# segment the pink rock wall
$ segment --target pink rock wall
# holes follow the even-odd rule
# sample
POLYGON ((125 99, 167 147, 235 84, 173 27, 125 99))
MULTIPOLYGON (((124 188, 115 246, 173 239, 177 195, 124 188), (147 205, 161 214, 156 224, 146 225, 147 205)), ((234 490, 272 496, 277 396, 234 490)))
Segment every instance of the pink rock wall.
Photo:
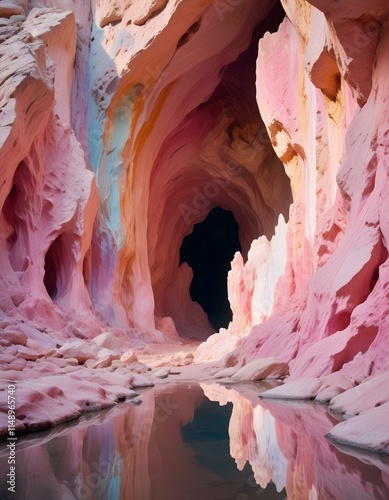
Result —
MULTIPOLYGON (((293 196, 286 236, 287 258, 285 269, 276 286, 271 320, 255 325, 246 339, 241 341, 235 354, 242 362, 258 357, 276 356, 290 362, 291 378, 319 377, 341 369, 359 380, 389 368, 386 346, 386 273, 387 247, 385 235, 386 213, 381 207, 385 198, 388 151, 388 98, 387 94, 388 6, 378 1, 361 22, 359 6, 355 5, 355 10, 328 10, 318 2, 317 9, 304 1, 298 5, 285 1, 285 9, 289 18, 284 21, 277 33, 267 35, 260 41, 257 65, 257 101, 275 150, 291 179, 293 196)), ((259 258, 245 267, 258 265, 263 259, 259 258)), ((236 270, 232 269, 229 280, 236 280, 236 270)), ((246 286, 241 293, 248 295, 249 291, 246 286)))
POLYGON ((98 197, 93 174, 88 170, 84 152, 75 132, 82 125, 72 126, 80 119, 74 118, 72 109, 77 109, 81 96, 72 95, 72 89, 82 90, 83 86, 77 82, 74 69, 76 50, 76 22, 74 13, 56 8, 34 8, 31 4, 27 18, 22 14, 2 20, 5 37, 1 45, 3 82, 2 90, 1 205, 1 264, 2 268, 1 309, 7 315, 28 321, 58 333, 63 330, 73 334, 71 326, 71 313, 97 324, 91 313, 91 303, 82 272, 87 265, 86 256, 91 242, 93 223, 98 206, 98 197))
MULTIPOLYGON (((201 310, 189 298, 190 270, 179 266, 179 247, 185 235, 191 232, 194 224, 203 220, 212 208, 219 205, 232 210, 240 226, 242 244, 246 253, 253 238, 262 234, 272 236, 279 212, 287 218, 289 181, 269 142, 260 139, 266 135, 255 102, 255 70, 256 44, 250 45, 253 29, 269 12, 274 2, 265 2, 259 10, 252 2, 242 1, 239 15, 222 16, 211 2, 201 6, 195 2, 180 3, 174 11, 169 3, 146 23, 136 22, 134 9, 129 8, 122 20, 95 32, 100 45, 92 48, 93 101, 90 108, 104 125, 103 144, 98 144, 99 152, 91 156, 106 208, 98 217, 97 236, 109 241, 102 257, 107 266, 100 266, 96 280, 96 304, 113 323, 124 321, 152 332, 156 325, 170 335, 177 328, 180 333, 209 335, 213 330, 201 310), (101 75, 101 39, 105 40, 108 69, 101 75), (116 310, 110 311, 113 300, 117 305, 116 310), (112 94, 109 101, 106 95, 107 88, 112 94), (122 211, 118 220, 118 205, 122 211)), ((93 142, 95 127, 92 123, 91 137, 93 142)))

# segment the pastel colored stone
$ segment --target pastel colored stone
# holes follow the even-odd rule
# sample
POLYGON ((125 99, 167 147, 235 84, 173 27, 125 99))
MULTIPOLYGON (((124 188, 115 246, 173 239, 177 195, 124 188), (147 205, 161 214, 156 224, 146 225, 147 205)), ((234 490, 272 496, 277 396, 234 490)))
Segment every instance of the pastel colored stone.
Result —
POLYGON ((120 342, 112 333, 108 332, 104 332, 99 335, 92 340, 92 343, 98 347, 102 348, 106 348, 112 350, 119 349, 121 348, 121 344, 120 342))
POLYGON ((66 343, 58 350, 61 355, 65 358, 72 358, 77 359, 80 364, 85 363, 88 359, 92 359, 97 358, 94 349, 86 342, 82 340, 78 339, 71 342, 66 343))
POLYGON ((75 366, 77 366, 79 363, 78 359, 74 358, 66 358, 66 365, 75 366))
POLYGON ((97 356, 98 360, 95 364, 91 364, 93 368, 105 368, 111 365, 111 364, 113 360, 119 360, 121 356, 117 353, 111 350, 106 348, 102 348, 97 352, 97 356))
POLYGON ((225 368, 221 370, 218 370, 213 376, 213 378, 219 379, 222 378, 229 378, 233 376, 237 371, 237 368, 235 367, 228 367, 230 368, 225 368))
POLYGON ((317 395, 322 383, 320 379, 310 378, 289 382, 287 382, 275 388, 266 391, 261 394, 261 398, 268 399, 276 399, 299 400, 305 400, 314 399, 317 395))
POLYGON ((116 369, 121 368, 123 368, 127 365, 124 363, 119 359, 116 360, 112 360, 111 365, 112 368, 116 369))
POLYGON ((380 375, 371 377, 362 383, 332 398, 330 402, 330 407, 333 411, 344 413, 348 416, 352 416, 360 414, 372 408, 382 406, 389 401, 389 373, 387 372, 380 375))
POLYGON ((29 338, 26 343, 26 347, 33 350, 34 351, 40 355, 38 356, 55 356, 56 354, 56 349, 50 348, 50 347, 46 345, 42 345, 41 343, 29 338))
POLYGON ((113 359, 119 360, 120 359, 120 355, 114 351, 110 349, 104 348, 102 348, 97 351, 97 358, 100 359, 105 359, 106 357, 110 357, 113 359))
POLYGON ((39 353, 27 347, 21 346, 20 346, 17 353, 17 357, 27 360, 35 361, 38 357, 40 357, 39 353))
POLYGON ((9 17, 17 15, 24 14, 27 6, 25 1, 23 0, 19 0, 14 1, 5 1, 1 3, 0 8, 0 16, 3 17, 9 17))
POLYGON ((155 377, 163 379, 168 377, 169 373, 170 373, 170 369, 168 368, 161 368, 152 373, 155 377))
POLYGON ((130 364, 137 361, 138 360, 137 356, 135 352, 131 350, 129 350, 125 352, 120 358, 121 361, 126 364, 130 364))
POLYGON ((132 374, 131 379, 131 386, 133 389, 145 387, 151 387, 154 385, 148 378, 143 375, 139 374, 132 374))
POLYGON ((289 368, 288 364, 276 358, 265 358, 263 359, 253 360, 236 371, 231 377, 234 382, 257 381, 267 379, 280 379, 286 377, 289 372, 289 368))
POLYGON ((318 393, 315 399, 318 402, 327 403, 340 394, 350 389, 355 386, 355 381, 346 376, 343 372, 335 372, 322 378, 322 384, 318 393))
POLYGON ((389 424, 387 416, 389 409, 389 402, 388 402, 379 407, 370 409, 359 416, 354 417, 336 425, 325 435, 330 439, 341 444, 354 446, 377 453, 389 454, 389 446, 386 438, 389 432, 389 424))
POLYGON ((18 352, 18 345, 11 345, 7 347, 3 350, 3 354, 8 355, 6 356, 16 357, 18 352))
POLYGON ((8 364, 9 365, 4 368, 7 370, 12 370, 21 371, 25 369, 27 365, 27 359, 26 359, 22 357, 18 358, 14 358, 13 361, 8 364))
POLYGON ((7 326, 7 329, 0 332, 0 341, 5 341, 8 345, 15 344, 25 346, 27 342, 27 337, 23 332, 16 330, 9 330, 7 326))
POLYGON ((10 363, 15 359, 14 355, 5 353, 2 353, 0 356, 0 364, 2 365, 6 365, 10 363))

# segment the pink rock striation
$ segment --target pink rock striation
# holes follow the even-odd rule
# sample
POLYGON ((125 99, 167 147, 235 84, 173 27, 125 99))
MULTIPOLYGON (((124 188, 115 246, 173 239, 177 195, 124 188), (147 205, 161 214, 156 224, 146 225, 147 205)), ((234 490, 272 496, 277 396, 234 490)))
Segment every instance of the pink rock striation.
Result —
MULTIPOLYGON (((343 391, 348 405, 360 404, 364 425, 377 401, 359 401, 355 388, 370 382, 380 387, 389 368, 388 333, 389 231, 388 193, 389 127, 389 6, 386 0, 359 1, 291 0, 255 2, 251 0, 101 1, 14 0, 0 5, 0 291, 1 361, 7 380, 23 380, 29 375, 77 369, 112 369, 137 358, 134 348, 147 343, 181 343, 194 339, 205 341, 196 351, 195 362, 222 360, 220 368, 241 367, 258 358, 275 358, 289 366, 289 381, 304 392, 306 380, 317 379, 305 393, 332 403, 343 391), (187 263, 180 263, 181 241, 217 206, 232 212, 237 222, 242 251, 235 254, 228 277, 228 295, 233 315, 231 323, 216 333, 205 312, 189 295, 193 272, 187 263), (118 345, 92 344, 91 340, 103 332, 116 336, 118 345)), ((332 434, 367 448, 368 439, 353 418, 332 434)), ((388 452, 386 428, 369 447, 388 452)), ((378 423, 386 412, 378 409, 370 417, 378 423)))

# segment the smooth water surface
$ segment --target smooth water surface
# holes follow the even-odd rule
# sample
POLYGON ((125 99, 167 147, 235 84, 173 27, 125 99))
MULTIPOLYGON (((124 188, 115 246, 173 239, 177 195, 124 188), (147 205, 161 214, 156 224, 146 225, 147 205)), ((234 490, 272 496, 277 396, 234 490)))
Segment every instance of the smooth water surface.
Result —
POLYGON ((342 500, 389 499, 389 464, 383 457, 357 455, 355 451, 341 452, 325 439, 324 435, 337 421, 324 407, 311 403, 279 403, 258 399, 263 386, 247 385, 228 387, 216 384, 173 384, 156 387, 141 394, 142 405, 137 406, 127 401, 107 411, 86 415, 78 421, 42 432, 21 436, 17 444, 17 494, 6 493, 7 452, 4 441, 0 449, 0 499, 57 500, 80 499, 117 500, 194 500, 305 499, 342 500))

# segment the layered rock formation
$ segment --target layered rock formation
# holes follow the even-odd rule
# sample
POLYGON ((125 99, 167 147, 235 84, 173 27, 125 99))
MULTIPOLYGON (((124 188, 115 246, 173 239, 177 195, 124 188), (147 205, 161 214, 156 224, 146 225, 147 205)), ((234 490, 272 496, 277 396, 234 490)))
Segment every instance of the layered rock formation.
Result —
MULTIPOLYGON (((0 148, 0 304, 2 329, 30 337, 26 347, 42 358, 43 347, 56 351, 67 338, 91 339, 107 329, 120 338, 122 347, 151 342, 179 342, 206 338, 215 331, 202 307, 191 299, 190 289, 193 273, 187 262, 180 263, 180 247, 185 237, 217 207, 231 212, 239 226, 240 252, 235 255, 228 278, 228 294, 233 316, 232 322, 197 349, 197 361, 224 359, 222 365, 239 367, 256 358, 276 357, 290 366, 290 380, 315 377, 330 385, 331 374, 340 371, 331 396, 389 370, 387 349, 388 213, 386 209, 389 117, 388 72, 389 33, 387 1, 355 2, 320 0, 270 0, 259 3, 252 0, 120 1, 31 0, 3 2, 0 8, 1 139, 0 148)), ((7 366, 13 356, 32 363, 34 355, 14 348, 4 334, 3 362, 7 366)), ((22 370, 24 362, 6 368, 22 370)))

